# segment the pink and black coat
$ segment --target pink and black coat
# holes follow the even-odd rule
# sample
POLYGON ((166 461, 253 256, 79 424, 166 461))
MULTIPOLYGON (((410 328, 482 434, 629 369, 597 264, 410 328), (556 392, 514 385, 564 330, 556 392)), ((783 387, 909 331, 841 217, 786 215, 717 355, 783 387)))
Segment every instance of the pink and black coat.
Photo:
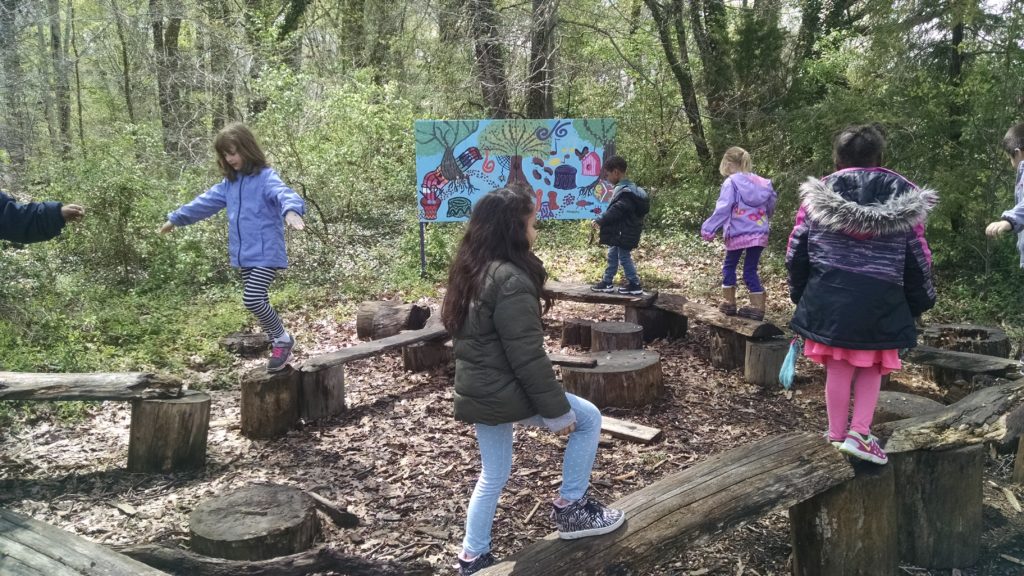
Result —
POLYGON ((727 250, 731 251, 760 246, 767 246, 771 218, 774 212, 777 196, 770 180, 753 173, 737 173, 731 175, 723 182, 714 212, 701 226, 701 236, 706 240, 711 240, 719 228, 723 229, 723 236, 727 250))
POLYGON ((934 306, 936 296, 931 269, 931 255, 924 237, 924 225, 929 211, 937 204, 938 196, 934 191, 919 188, 895 172, 879 168, 865 169, 843 169, 822 179, 809 179, 800 187, 801 205, 788 245, 786 258, 791 298, 797 308, 790 325, 796 332, 809 339, 830 346, 864 350, 877 350, 907 348, 917 345, 914 318, 934 306))

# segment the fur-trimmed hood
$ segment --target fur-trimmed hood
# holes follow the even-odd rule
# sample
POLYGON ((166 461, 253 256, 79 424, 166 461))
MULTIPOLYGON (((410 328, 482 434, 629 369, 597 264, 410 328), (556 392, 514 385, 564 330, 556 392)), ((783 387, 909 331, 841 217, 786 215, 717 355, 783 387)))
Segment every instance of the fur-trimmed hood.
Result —
POLYGON ((800 186, 800 195, 808 220, 827 230, 854 235, 880 236, 910 231, 916 226, 924 222, 929 212, 938 202, 938 194, 934 190, 918 188, 897 174, 889 171, 871 170, 846 170, 829 176, 821 180, 810 178, 800 186))

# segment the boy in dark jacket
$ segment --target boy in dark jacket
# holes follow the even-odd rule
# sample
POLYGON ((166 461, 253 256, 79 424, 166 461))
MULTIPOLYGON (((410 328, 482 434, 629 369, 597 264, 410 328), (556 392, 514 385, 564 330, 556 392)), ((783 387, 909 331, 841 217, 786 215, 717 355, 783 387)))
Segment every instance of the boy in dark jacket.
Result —
POLYGON ((8 240, 21 243, 39 242, 51 239, 60 234, 66 222, 80 220, 84 215, 84 208, 74 204, 63 205, 59 202, 47 202, 19 204, 12 198, 0 191, 0 240, 8 240))
POLYGON ((644 218, 650 210, 650 202, 647 192, 626 177, 627 163, 621 156, 611 156, 605 163, 603 167, 607 175, 607 180, 615 186, 612 198, 604 214, 593 222, 593 227, 599 230, 600 244, 608 246, 607 266, 602 280, 590 288, 597 292, 612 292, 616 289, 612 283, 620 263, 628 284, 619 288, 618 292, 622 294, 639 295, 644 293, 630 252, 638 246, 643 226, 644 218))

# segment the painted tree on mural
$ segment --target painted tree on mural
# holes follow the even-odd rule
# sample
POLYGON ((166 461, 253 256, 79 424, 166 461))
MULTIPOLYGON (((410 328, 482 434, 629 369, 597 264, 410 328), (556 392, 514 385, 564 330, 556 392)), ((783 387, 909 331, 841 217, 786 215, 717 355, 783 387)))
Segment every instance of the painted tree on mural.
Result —
POLYGON ((480 146, 492 155, 507 157, 509 162, 509 173, 505 185, 512 185, 518 182, 528 183, 523 168, 523 157, 528 156, 547 156, 550 152, 550 135, 545 121, 516 119, 498 123, 489 124, 482 132, 480 138, 480 146))
POLYGON ((459 121, 435 122, 423 122, 417 123, 415 131, 416 145, 425 154, 435 154, 439 152, 444 152, 440 166, 441 175, 447 180, 452 182, 463 181, 466 177, 456 158, 454 153, 456 146, 477 130, 479 126, 479 121, 457 120, 459 121))

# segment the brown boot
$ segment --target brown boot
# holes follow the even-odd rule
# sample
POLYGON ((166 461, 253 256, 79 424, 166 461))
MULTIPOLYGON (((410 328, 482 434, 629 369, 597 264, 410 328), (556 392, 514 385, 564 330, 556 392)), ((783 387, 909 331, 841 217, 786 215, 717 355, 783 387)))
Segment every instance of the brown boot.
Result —
POLYGON ((764 291, 759 293, 749 293, 750 306, 741 307, 737 312, 739 316, 753 320, 760 321, 764 320, 766 294, 764 291))
POLYGON ((726 315, 732 316, 737 314, 736 299, 736 287, 734 286, 729 287, 723 286, 722 289, 722 296, 723 300, 719 305, 719 310, 726 315))

